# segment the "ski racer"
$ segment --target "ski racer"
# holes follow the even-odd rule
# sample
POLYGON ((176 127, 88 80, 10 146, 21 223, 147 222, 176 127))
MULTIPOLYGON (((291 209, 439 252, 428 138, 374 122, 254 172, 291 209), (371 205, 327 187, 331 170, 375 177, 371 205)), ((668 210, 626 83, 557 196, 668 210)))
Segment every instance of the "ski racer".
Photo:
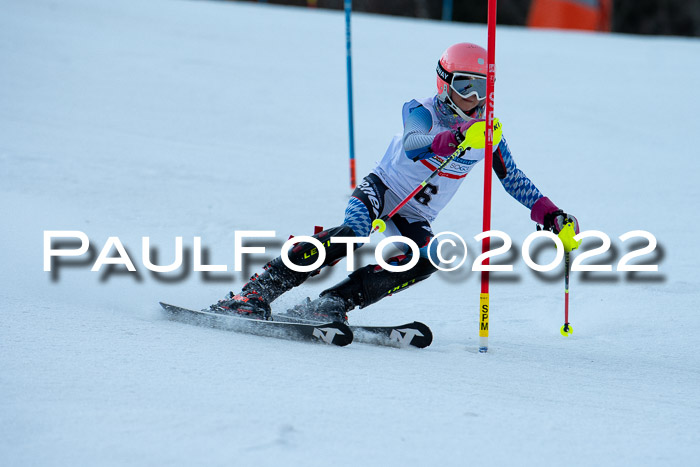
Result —
MULTIPOLYGON (((403 133, 394 137, 380 162, 358 185, 349 199, 342 224, 313 235, 323 244, 326 255, 322 267, 335 264, 346 255, 347 245, 343 243, 330 243, 332 237, 368 237, 373 221, 388 213, 404 199, 448 157, 453 153, 472 124, 485 118, 487 56, 485 48, 469 43, 458 43, 450 47, 442 54, 437 66, 437 94, 433 97, 411 100, 403 105, 403 133)), ((429 183, 388 221, 385 235, 401 235, 414 241, 420 248, 420 258, 415 266, 404 272, 391 272, 376 265, 364 266, 351 273, 346 279, 324 291, 314 300, 309 299, 288 312, 309 319, 347 322, 347 312, 356 307, 363 308, 429 277, 437 269, 429 259, 428 245, 433 237, 431 223, 452 198, 473 167, 486 156, 484 149, 471 149, 442 170, 434 183, 429 183)), ((263 319, 269 318, 273 301, 291 288, 301 285, 313 273, 292 271, 278 256, 266 265, 261 273, 251 277, 238 294, 232 293, 209 308, 213 311, 263 319)), ((530 210, 531 220, 558 234, 567 220, 573 223, 577 234, 579 230, 577 218, 565 213, 539 191, 532 181, 517 167, 505 138, 494 139, 493 168, 505 191, 530 210)), ((302 266, 312 264, 318 259, 316 246, 305 241, 290 249, 288 256, 293 263, 302 266)), ((387 260, 392 265, 406 265, 411 259, 411 252, 387 260)))

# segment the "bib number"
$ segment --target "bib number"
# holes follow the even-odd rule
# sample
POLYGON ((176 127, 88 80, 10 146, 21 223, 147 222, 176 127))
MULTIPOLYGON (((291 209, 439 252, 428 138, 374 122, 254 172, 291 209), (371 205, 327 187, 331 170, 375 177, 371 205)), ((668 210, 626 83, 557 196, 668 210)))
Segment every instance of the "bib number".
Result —
POLYGON ((419 203, 425 206, 427 206, 431 200, 433 196, 438 193, 438 186, 430 184, 426 184, 426 186, 413 197, 419 203))

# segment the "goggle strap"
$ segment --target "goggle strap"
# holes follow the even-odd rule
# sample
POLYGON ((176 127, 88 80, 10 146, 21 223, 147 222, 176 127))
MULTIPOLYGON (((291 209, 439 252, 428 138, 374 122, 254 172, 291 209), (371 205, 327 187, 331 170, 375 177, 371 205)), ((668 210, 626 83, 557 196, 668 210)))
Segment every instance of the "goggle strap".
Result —
POLYGON ((448 71, 444 68, 439 59, 436 71, 438 75, 442 79, 446 82, 451 85, 452 81, 452 73, 448 71))

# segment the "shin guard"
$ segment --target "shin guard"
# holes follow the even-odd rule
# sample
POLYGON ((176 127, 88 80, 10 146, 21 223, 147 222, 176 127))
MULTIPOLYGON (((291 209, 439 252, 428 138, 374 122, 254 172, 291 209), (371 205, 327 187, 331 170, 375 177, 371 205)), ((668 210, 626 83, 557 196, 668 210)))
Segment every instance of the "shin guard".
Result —
MULTIPOLYGON (((284 293, 292 288, 300 285, 317 271, 307 272, 293 271, 284 264, 281 257, 277 257, 265 266, 263 273, 254 275, 244 287, 244 291, 252 289, 261 295, 269 304, 284 293)), ((330 238, 335 237, 355 237, 354 231, 348 226, 343 225, 325 230, 313 236, 322 243, 327 257, 320 268, 334 264, 346 255, 346 244, 340 243, 331 243, 330 238)), ((306 266, 314 263, 318 257, 318 248, 309 242, 301 242, 290 249, 288 256, 291 262, 300 266, 306 266)))
MULTIPOLYGON (((333 287, 322 292, 321 297, 328 295, 338 296, 345 301, 347 310, 351 310, 356 306, 363 308, 377 302, 383 298, 403 290, 412 285, 427 278, 437 270, 428 259, 421 257, 416 265, 408 271, 400 272, 390 272, 376 265, 369 265, 355 271, 346 279, 333 287)), ((405 258, 402 262, 404 264, 408 262, 409 258, 405 258)))

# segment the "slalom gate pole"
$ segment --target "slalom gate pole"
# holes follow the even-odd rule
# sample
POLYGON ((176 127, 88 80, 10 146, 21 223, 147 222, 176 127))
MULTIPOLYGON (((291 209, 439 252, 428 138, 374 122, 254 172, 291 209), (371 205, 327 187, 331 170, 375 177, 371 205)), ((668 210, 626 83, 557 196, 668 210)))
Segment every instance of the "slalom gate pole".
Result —
MULTIPOLYGON (((487 61, 487 83, 486 94, 487 94, 485 111, 486 117, 486 135, 484 183, 483 228, 483 232, 491 231, 491 202, 492 180, 493 150, 494 99, 495 71, 496 8, 498 0, 488 0, 487 30, 488 34, 487 61)), ((479 317, 479 352, 484 353, 488 351, 489 322, 489 271, 481 271, 481 287, 479 317)), ((490 251, 490 237, 486 236, 482 241, 482 254, 490 251)), ((482 266, 488 266, 490 258, 486 257, 482 262, 482 266)))
POLYGON ((453 0, 443 0, 442 7, 442 21, 452 21, 453 11, 453 0))
POLYGON ((344 0, 346 35, 346 52, 347 84, 348 106, 349 136, 349 158, 350 180, 350 188, 354 189, 356 185, 355 154, 354 143, 353 93, 352 78, 351 40, 351 22, 352 0, 344 0))

